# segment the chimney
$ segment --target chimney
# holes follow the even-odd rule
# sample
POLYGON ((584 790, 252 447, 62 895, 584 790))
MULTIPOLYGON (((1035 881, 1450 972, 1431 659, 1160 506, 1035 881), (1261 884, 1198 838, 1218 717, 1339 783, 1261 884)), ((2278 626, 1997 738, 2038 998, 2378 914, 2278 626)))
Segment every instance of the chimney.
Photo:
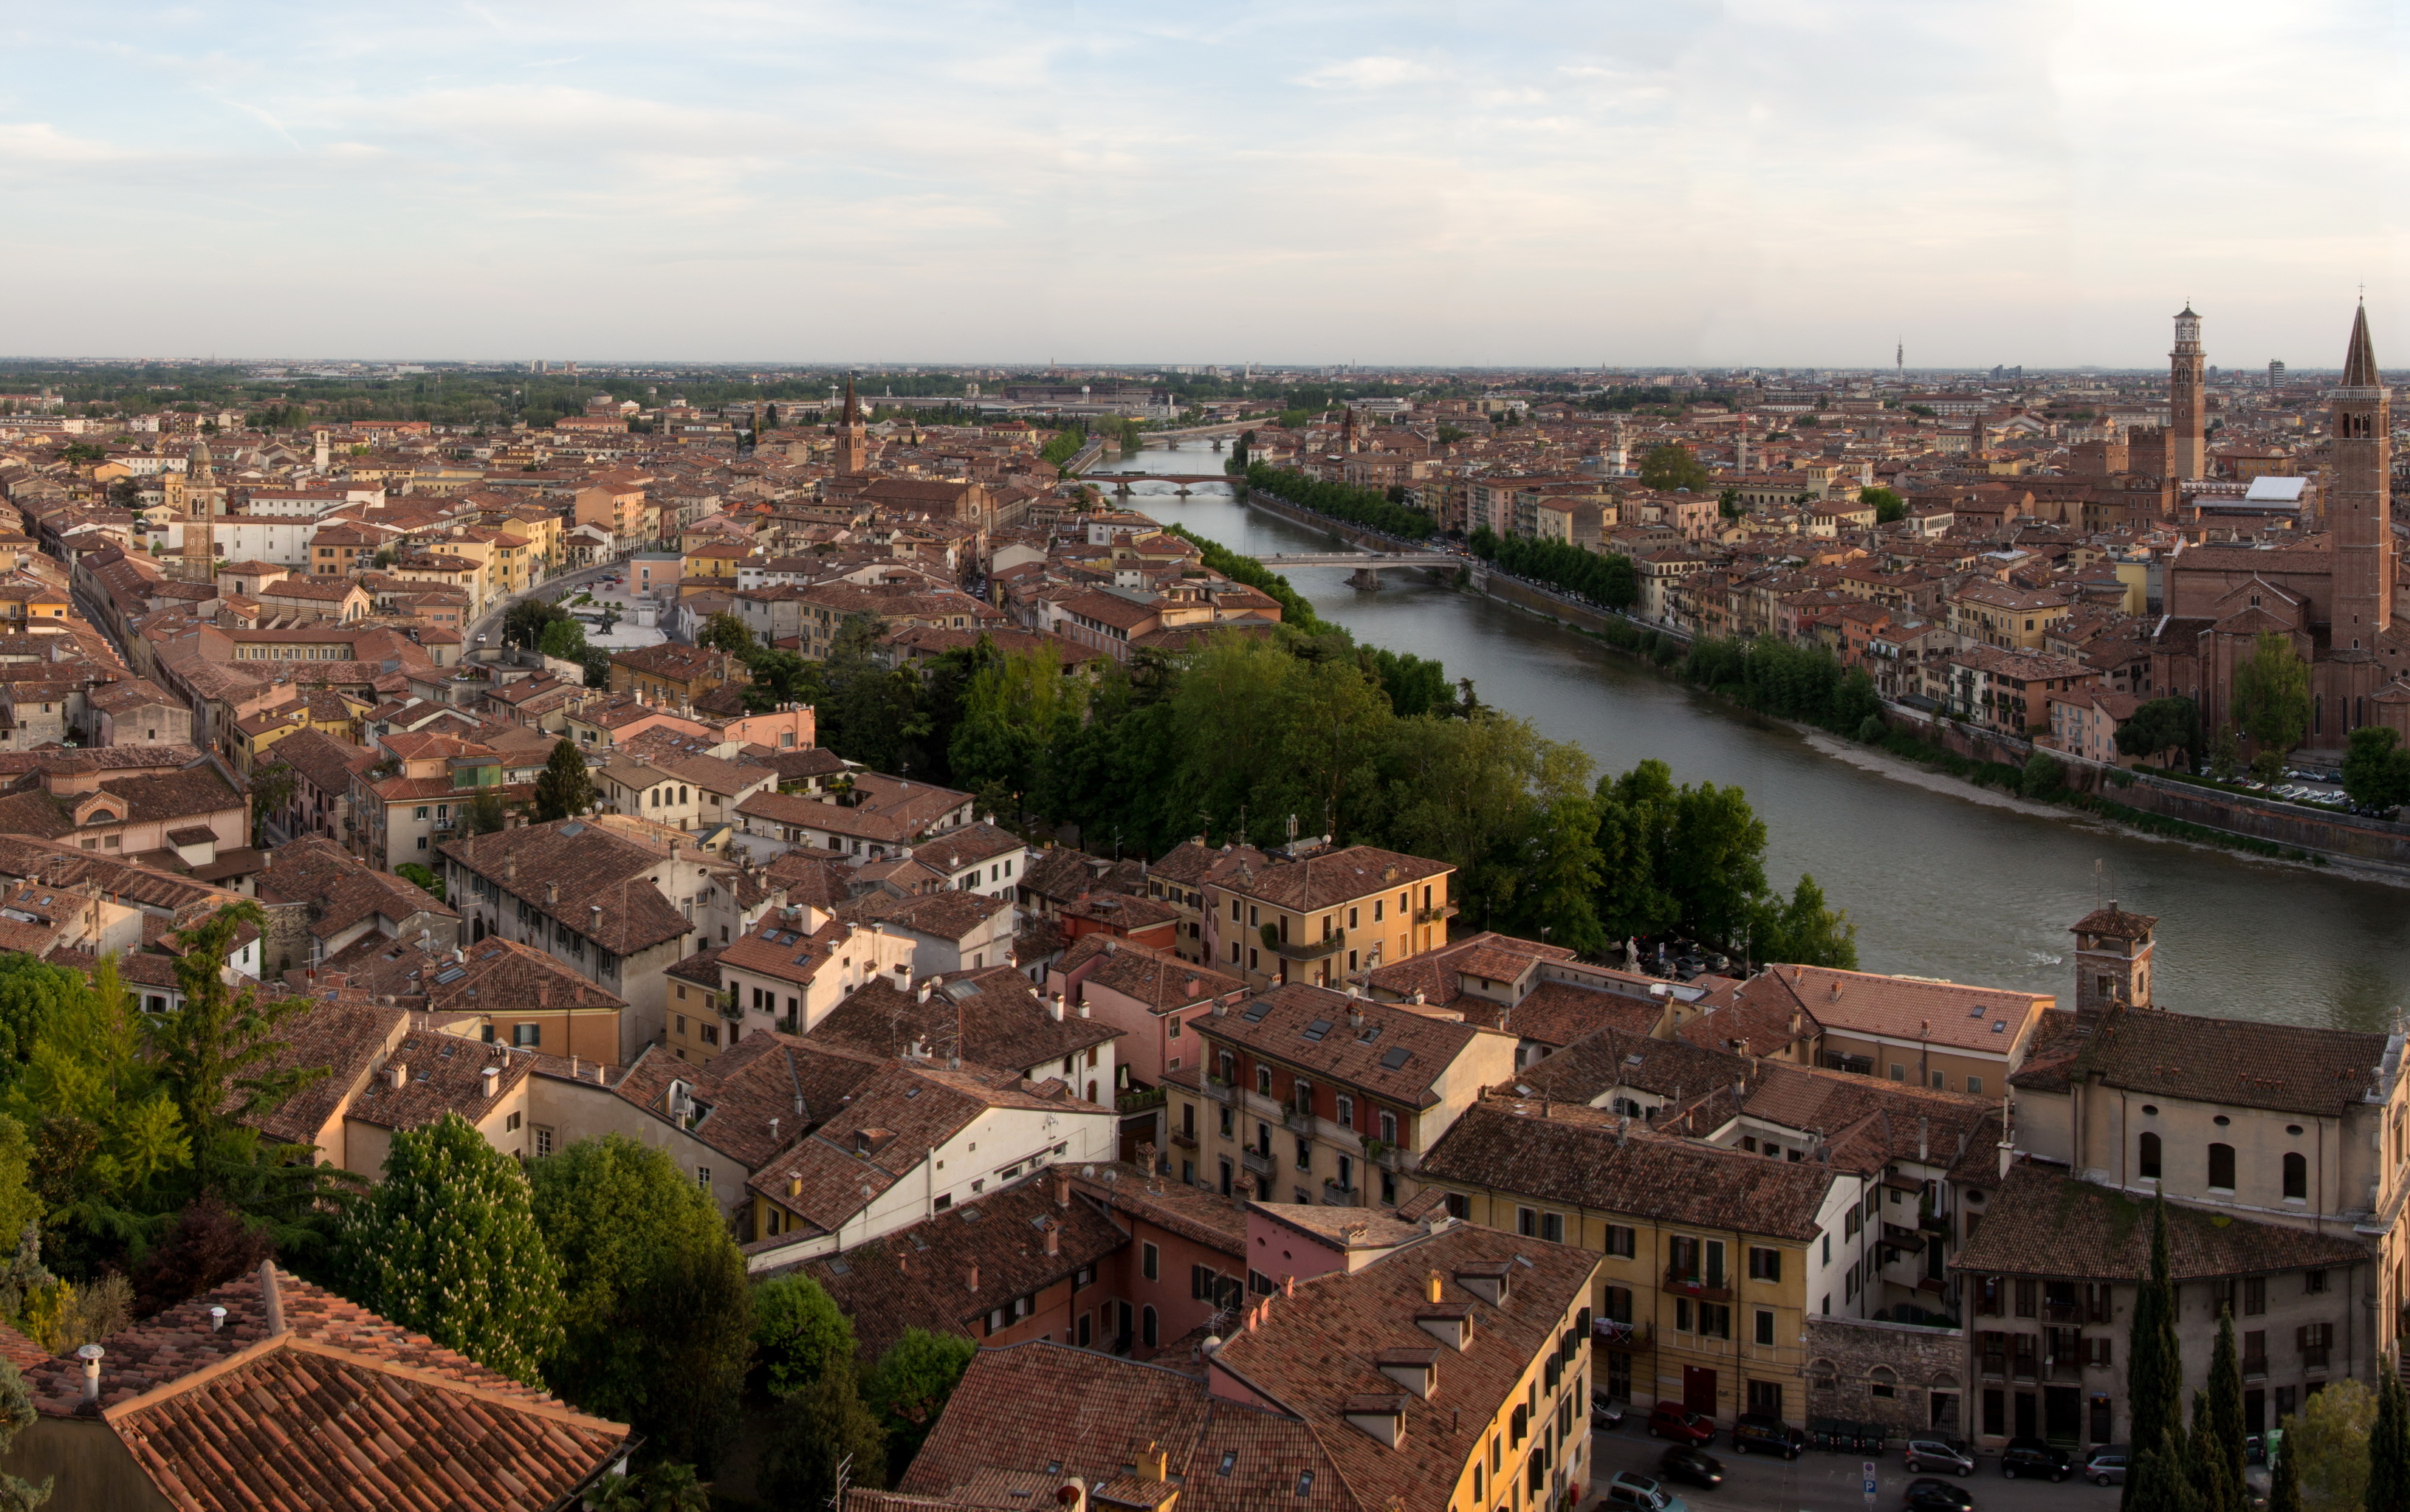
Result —
POLYGON ((1441 1273, 1434 1269, 1428 1272, 1426 1281, 1426 1295, 1428 1302, 1435 1305, 1443 1301, 1443 1279, 1441 1273))
POLYGON ((544 900, 547 906, 556 906, 559 901, 559 884, 557 880, 548 880, 545 883, 544 900))
POLYGON ((790 1174, 787 1180, 787 1195, 791 1197, 800 1197, 803 1184, 802 1177, 797 1174, 790 1174))
POLYGON ((589 938, 599 934, 601 928, 603 910, 600 904, 589 905, 589 938))
POLYGON ((389 1088, 399 1090, 406 1084, 408 1078, 407 1063, 397 1060, 388 1062, 385 1069, 385 1078, 389 1088))
POLYGON ((481 1070, 481 1086, 484 1098, 490 1100, 497 1097, 501 1073, 499 1068, 489 1066, 481 1070))
POLYGON ((1053 1197, 1056 1207, 1066 1208, 1069 1205, 1072 1188, 1070 1172, 1066 1169, 1057 1167, 1053 1173, 1053 1197))
POLYGON ((270 1337, 286 1333, 287 1330, 273 1260, 262 1261, 258 1272, 262 1287, 265 1308, 265 1324, 267 1334, 270 1337))
POLYGON ((1047 1001, 1047 1009, 1050 1018, 1058 1023, 1065 1019, 1065 999, 1060 993, 1049 995, 1047 1001))
POLYGON ((101 1393, 101 1361, 106 1352, 102 1345, 88 1342, 77 1350, 77 1356, 80 1359, 83 1377, 82 1401, 85 1404, 97 1408, 101 1393))
POLYGON ((1929 1154, 1929 1116, 1920 1116, 1918 1120, 1919 1141, 1919 1163, 1927 1163, 1929 1154))
POLYGON ((1060 1222, 1051 1217, 1042 1221, 1041 1226, 1044 1234, 1045 1253, 1050 1257, 1058 1257, 1060 1253, 1060 1222))
POLYGON ((505 855, 503 867, 506 886, 515 886, 515 853, 512 852, 505 855))
POLYGON ((974 1263, 967 1267, 966 1277, 968 1290, 976 1293, 980 1287, 980 1267, 974 1263))
POLYGON ((220 1331, 224 1329, 228 1311, 223 1305, 214 1305, 208 1311, 211 1321, 211 1331, 215 1332, 220 1331))

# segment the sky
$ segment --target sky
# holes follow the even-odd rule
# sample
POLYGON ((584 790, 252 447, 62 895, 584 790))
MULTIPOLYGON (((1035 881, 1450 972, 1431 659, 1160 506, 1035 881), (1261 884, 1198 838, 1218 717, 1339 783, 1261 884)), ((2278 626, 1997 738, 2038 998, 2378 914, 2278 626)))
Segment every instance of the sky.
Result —
POLYGON ((0 4, 0 355, 793 362, 1888 366, 1902 341, 1909 366, 2161 364, 2173 312, 2191 299, 2214 364, 2335 367, 2363 284, 2379 346, 2410 350, 2410 258, 2404 258, 2404 6, 2353 1, 1760 0, 1472 4, 1026 3, 344 4, 0 4))

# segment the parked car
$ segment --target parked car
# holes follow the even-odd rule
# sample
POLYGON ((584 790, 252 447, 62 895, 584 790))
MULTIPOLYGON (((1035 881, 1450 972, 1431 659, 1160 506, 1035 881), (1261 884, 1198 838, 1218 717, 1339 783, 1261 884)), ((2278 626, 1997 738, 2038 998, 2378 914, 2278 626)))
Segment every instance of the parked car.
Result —
POLYGON ((1590 1394, 1590 1423, 1595 1430, 1614 1431, 1622 1426, 1628 1404, 1610 1399, 1604 1388, 1593 1386, 1590 1394))
POLYGON ((1619 1472, 1606 1484, 1603 1500, 1608 1506, 1635 1509, 1639 1512, 1690 1512, 1687 1504, 1651 1478, 1633 1472, 1619 1472))
POLYGON ((2000 1470, 2004 1477, 2044 1476, 2054 1483, 2062 1481, 2071 1473, 2071 1461, 2066 1451, 2051 1446, 2040 1438, 2011 1438, 2003 1452, 2000 1470))
POLYGON ((1675 1445, 1665 1449, 1660 1457, 1659 1467, 1661 1474, 1668 1479, 1681 1481, 1707 1489, 1714 1489, 1721 1484, 1724 1471, 1720 1461, 1704 1449, 1689 1445, 1675 1445))
POLYGON ((2098 1486, 2123 1485, 2126 1481, 2130 1447, 2122 1444, 2095 1447, 2087 1457, 2083 1469, 2084 1477, 2098 1486))
POLYGON ((1651 1411, 1648 1421, 1648 1432, 1652 1436, 1702 1446, 1711 1445, 1717 1432, 1713 1421, 1676 1402, 1660 1401, 1651 1411))
POLYGON ((1937 1470, 1962 1476, 1973 1475, 1975 1463, 1972 1454, 1960 1447, 1939 1439, 1912 1439, 1907 1444, 1904 1453, 1904 1464, 1910 1473, 1937 1470))
POLYGON ((1924 1477, 1910 1481, 1905 1490, 1902 1505, 1913 1512, 1972 1512, 1975 1501, 1967 1490, 1955 1483, 1934 1477, 1924 1477))
POLYGON ((1807 1434, 1784 1424, 1770 1415, 1750 1413, 1738 1416, 1731 1432, 1732 1447, 1735 1453, 1763 1453, 1778 1455, 1787 1460, 1797 1460, 1807 1447, 1807 1434))

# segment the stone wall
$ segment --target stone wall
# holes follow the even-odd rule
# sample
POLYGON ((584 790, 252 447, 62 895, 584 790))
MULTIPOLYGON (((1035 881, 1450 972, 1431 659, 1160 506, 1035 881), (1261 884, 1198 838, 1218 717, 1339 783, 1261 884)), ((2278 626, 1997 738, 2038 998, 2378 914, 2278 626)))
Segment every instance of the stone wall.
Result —
POLYGON ((1960 1330, 1942 1330, 1813 1315, 1807 1320, 1808 1416, 1880 1424, 1893 1440, 1938 1431, 1947 1436, 1966 1436, 1971 1409, 1965 1386, 1967 1335, 1960 1330))

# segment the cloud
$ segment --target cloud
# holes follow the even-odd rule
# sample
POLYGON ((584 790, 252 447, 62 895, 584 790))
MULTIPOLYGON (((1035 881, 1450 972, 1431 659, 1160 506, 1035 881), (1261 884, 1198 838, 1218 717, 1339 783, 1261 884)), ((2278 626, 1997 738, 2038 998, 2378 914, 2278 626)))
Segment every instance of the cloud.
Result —
POLYGON ((1388 55, 1370 55, 1325 65, 1299 77, 1296 81, 1313 89, 1377 90, 1440 78, 1439 70, 1413 59, 1388 55))

